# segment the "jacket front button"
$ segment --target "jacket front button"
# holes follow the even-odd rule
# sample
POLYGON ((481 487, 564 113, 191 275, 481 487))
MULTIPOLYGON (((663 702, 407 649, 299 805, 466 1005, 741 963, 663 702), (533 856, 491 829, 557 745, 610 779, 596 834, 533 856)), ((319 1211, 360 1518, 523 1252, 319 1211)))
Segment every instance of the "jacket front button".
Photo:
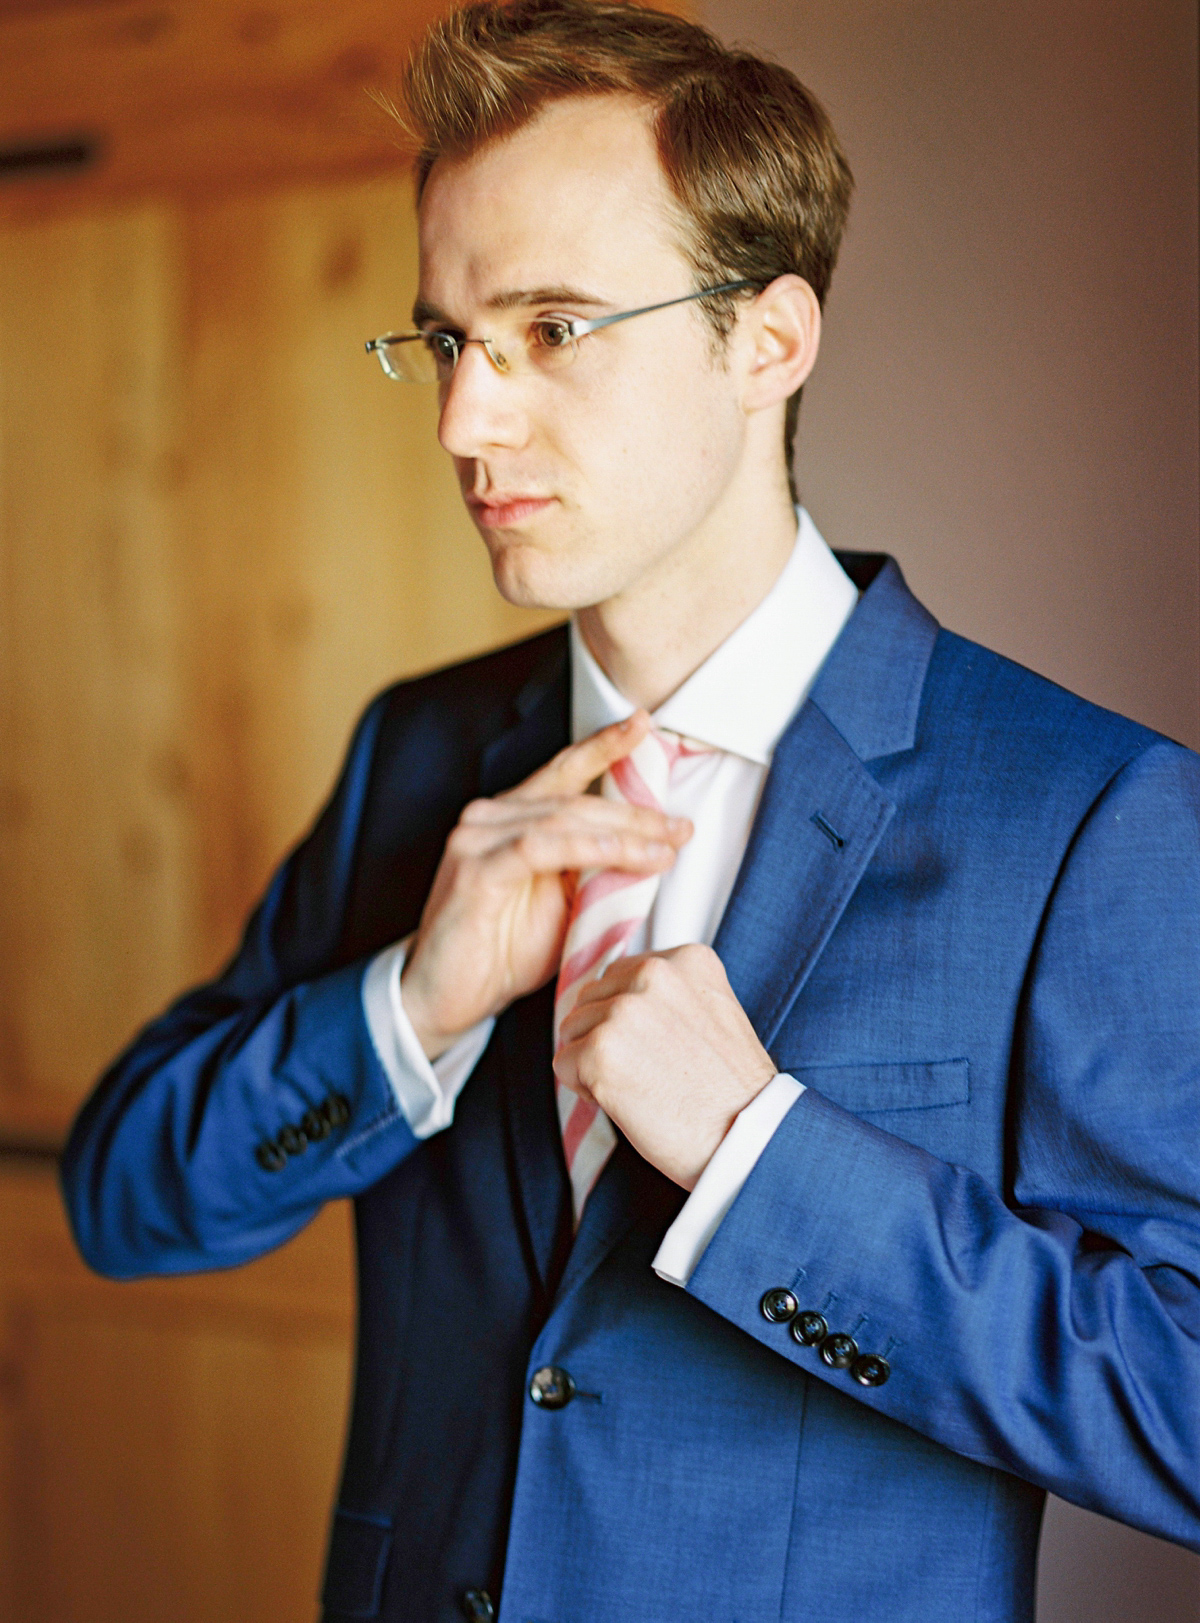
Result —
POLYGON ((558 1410, 566 1407, 575 1395, 576 1389, 574 1380, 566 1370, 549 1364, 537 1370, 532 1377, 529 1388, 529 1396, 536 1406, 551 1410, 558 1410))
POLYGON ((471 1589, 466 1591, 462 1598, 462 1610, 469 1623, 493 1623, 496 1614, 491 1598, 484 1589, 471 1589))
POLYGON ((858 1356, 859 1349, 852 1337, 844 1333, 835 1333, 826 1337, 820 1347, 820 1357, 829 1368, 844 1369, 850 1367, 858 1356))
POLYGON ((851 1374, 858 1383, 868 1387, 877 1387, 885 1383, 890 1375, 890 1366, 886 1359, 879 1355, 865 1354, 855 1359, 851 1367, 851 1374))
POLYGON ((788 1289, 780 1287, 766 1292, 761 1300, 760 1306, 762 1314, 769 1322, 784 1324, 793 1319, 798 1311, 798 1302, 796 1296, 788 1289))

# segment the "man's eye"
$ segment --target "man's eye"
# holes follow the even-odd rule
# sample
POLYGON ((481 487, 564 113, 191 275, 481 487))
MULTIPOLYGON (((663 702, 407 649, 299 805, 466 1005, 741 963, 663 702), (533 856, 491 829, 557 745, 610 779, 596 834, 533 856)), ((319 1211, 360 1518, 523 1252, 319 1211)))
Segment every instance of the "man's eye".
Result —
POLYGON ((456 338, 453 334, 443 331, 435 331, 424 334, 426 346, 435 360, 440 363, 453 365, 456 360, 459 346, 456 338))
POLYGON ((549 350, 561 349, 571 344, 573 337, 569 320, 558 318, 545 318, 532 323, 530 339, 532 347, 549 350))

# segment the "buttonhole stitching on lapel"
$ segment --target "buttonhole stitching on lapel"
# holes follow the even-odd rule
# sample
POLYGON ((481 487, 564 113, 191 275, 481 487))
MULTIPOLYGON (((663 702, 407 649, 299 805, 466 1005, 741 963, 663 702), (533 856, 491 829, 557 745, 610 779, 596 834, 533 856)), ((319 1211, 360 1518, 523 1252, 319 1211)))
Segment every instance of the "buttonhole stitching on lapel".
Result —
POLYGON ((860 1314, 858 1318, 848 1332, 854 1339, 858 1340, 860 1331, 869 1321, 866 1315, 860 1314))
POLYGON ((828 838, 835 849, 839 851, 844 848, 845 840, 832 826, 818 810, 812 814, 810 821, 828 838))
POLYGON ((884 1359, 889 1358, 893 1351, 903 1344, 898 1338, 889 1335, 881 1355, 884 1359))
POLYGON ((800 1286, 807 1277, 807 1270, 804 1268, 798 1268, 795 1272, 790 1282, 790 1287, 794 1293, 798 1291, 800 1286))
POLYGON ((837 1295, 832 1292, 828 1292, 818 1311, 827 1318, 838 1299, 837 1295))

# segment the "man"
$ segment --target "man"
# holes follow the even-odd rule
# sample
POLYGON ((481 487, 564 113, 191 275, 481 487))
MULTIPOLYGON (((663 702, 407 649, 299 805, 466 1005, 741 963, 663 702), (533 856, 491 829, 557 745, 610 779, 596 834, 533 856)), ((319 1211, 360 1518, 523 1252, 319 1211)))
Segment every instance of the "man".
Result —
POLYGON ((325 1617, 561 1623, 798 1620, 817 1609, 872 1620, 1028 1619, 1044 1490, 1200 1547, 1200 777, 1195 756, 937 628, 887 559, 830 553, 789 491, 791 438, 848 202, 850 176, 825 117, 793 78, 669 17, 580 0, 521 0, 463 11, 430 31, 409 75, 409 112, 420 138, 421 279, 413 332, 374 342, 389 373, 437 381, 441 434, 506 598, 572 610, 572 627, 388 691, 366 711, 330 806, 275 879, 230 968, 142 1032, 84 1108, 63 1164, 68 1203, 85 1257, 116 1276, 233 1264, 284 1241, 329 1198, 356 1197, 361 1314, 355 1405, 324 1590, 325 1617))

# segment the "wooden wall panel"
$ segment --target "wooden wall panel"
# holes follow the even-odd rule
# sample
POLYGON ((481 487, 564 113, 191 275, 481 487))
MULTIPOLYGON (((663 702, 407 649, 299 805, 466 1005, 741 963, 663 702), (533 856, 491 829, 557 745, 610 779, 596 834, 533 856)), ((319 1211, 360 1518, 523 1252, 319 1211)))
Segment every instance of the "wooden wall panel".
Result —
POLYGON ((151 205, 0 230, 0 630, 0 1135, 55 1140, 97 1070, 128 1034, 188 981, 212 972, 233 946, 247 907, 327 791, 354 719, 370 695, 389 680, 527 633, 548 620, 503 605, 436 438, 432 395, 389 382, 361 347, 365 338, 404 321, 415 289, 415 233, 407 181, 396 177, 185 205, 151 205))
POLYGON ((8 1623, 296 1623, 314 1617, 330 1507, 339 1463, 348 1387, 352 1300, 348 1208, 333 1206, 286 1249, 238 1271, 194 1279, 112 1284, 90 1277, 71 1247, 50 1170, 0 1167, 0 1550, 0 1616, 8 1623))
POLYGON ((169 353, 177 327, 177 234, 162 216, 144 212, 7 233, 0 248, 0 554, 2 574, 0 837, 3 1111, 27 1128, 57 1114, 137 1017, 162 1000, 189 964, 190 832, 171 749, 179 730, 177 514, 173 491, 179 403, 169 353))
POLYGON ((71 136, 95 143, 96 159, 79 171, 0 189, 0 217, 14 218, 79 207, 81 199, 224 192, 231 186, 398 167, 398 130, 368 92, 393 88, 414 35, 441 7, 432 0, 255 0, 108 0, 103 4, 82 2, 0 6, 0 144, 15 152, 71 136))

